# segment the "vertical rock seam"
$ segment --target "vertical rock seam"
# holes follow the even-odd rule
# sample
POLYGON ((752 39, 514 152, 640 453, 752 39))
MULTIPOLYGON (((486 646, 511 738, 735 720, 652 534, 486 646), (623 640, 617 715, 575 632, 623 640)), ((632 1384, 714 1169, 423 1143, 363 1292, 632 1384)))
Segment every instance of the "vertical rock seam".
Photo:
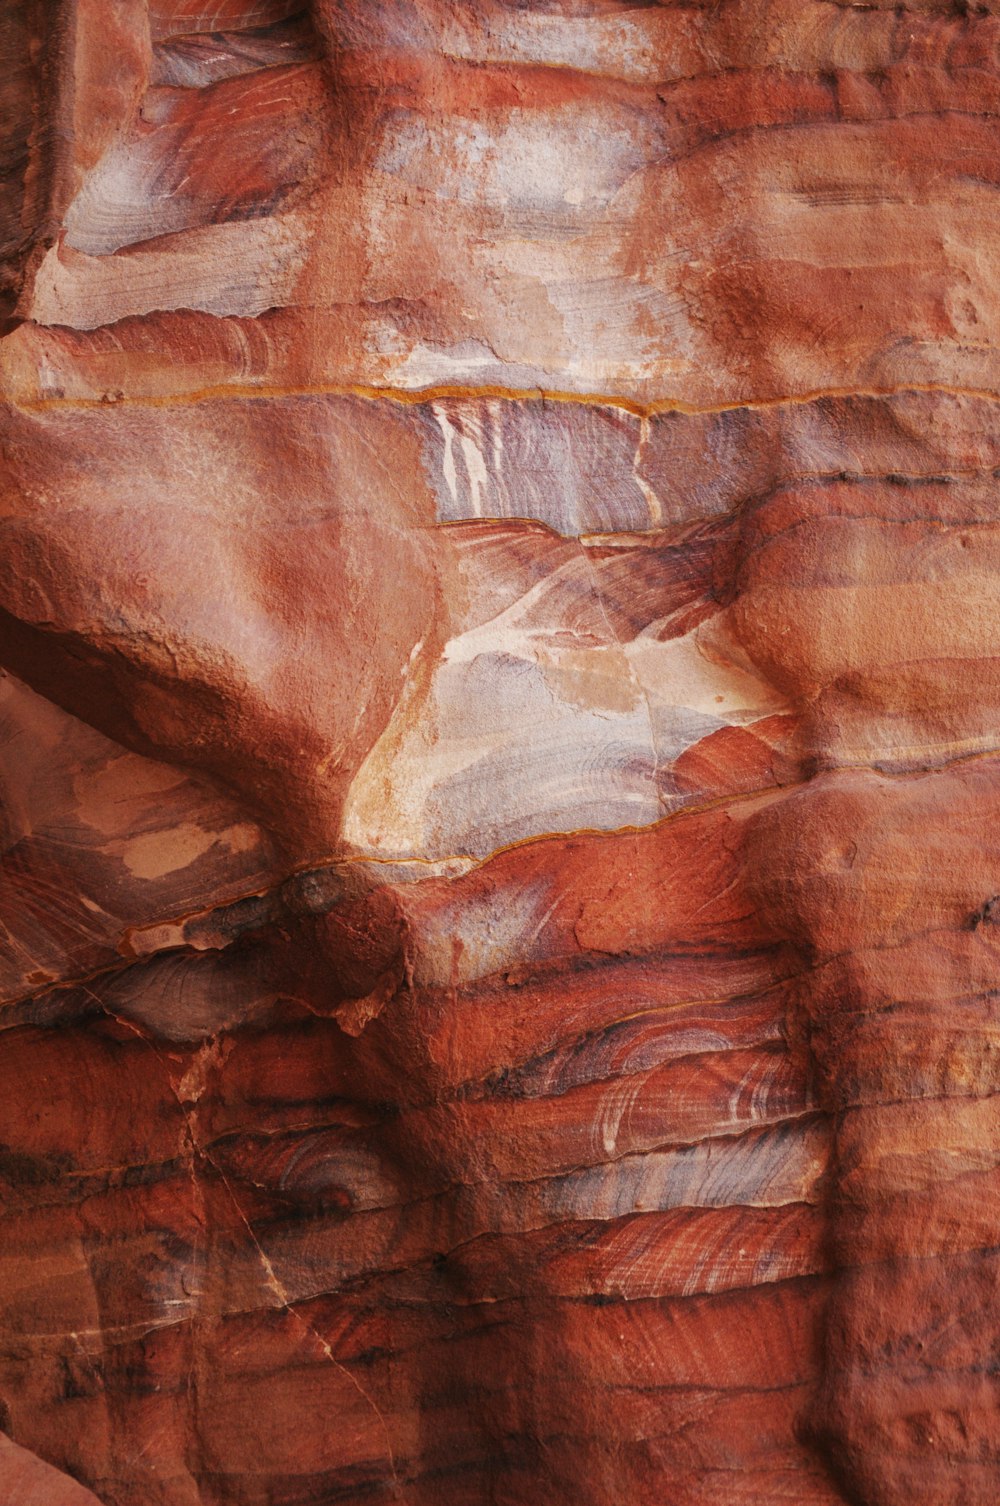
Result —
POLYGON ((995 648, 1000 546, 999 0, 872 0, 8 0, 0 17, 0 1204, 0 1499, 32 1506, 992 1506, 1000 1494, 997 979, 1000 661, 995 648))

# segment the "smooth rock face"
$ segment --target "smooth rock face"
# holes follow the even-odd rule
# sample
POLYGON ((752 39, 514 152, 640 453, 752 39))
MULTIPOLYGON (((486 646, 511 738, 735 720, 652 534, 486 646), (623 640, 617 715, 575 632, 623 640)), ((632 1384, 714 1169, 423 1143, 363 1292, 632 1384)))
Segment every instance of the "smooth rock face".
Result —
POLYGON ((14 1506, 634 1506, 993 1506, 1000 1497, 1000 650, 1000 238, 1000 4, 823 0, 4 0, 0 33, 0 1499, 14 1506))

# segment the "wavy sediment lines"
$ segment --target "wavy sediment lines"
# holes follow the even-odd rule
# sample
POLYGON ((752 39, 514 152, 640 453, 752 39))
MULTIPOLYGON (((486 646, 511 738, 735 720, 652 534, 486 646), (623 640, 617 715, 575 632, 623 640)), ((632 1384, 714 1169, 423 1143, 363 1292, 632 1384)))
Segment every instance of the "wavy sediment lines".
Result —
POLYGON ((556 388, 541 384, 519 387, 488 383, 445 383, 414 386, 326 382, 274 385, 263 379, 249 384, 235 380, 212 386, 161 393, 106 393, 83 396, 58 393, 17 396, 13 391, 4 398, 12 406, 29 412, 77 408, 85 411, 94 408, 158 407, 227 400, 279 400, 301 397, 357 398, 406 406, 445 405, 432 415, 447 443, 450 404, 464 405, 517 404, 563 405, 607 409, 646 419, 673 413, 691 417, 728 413, 735 410, 765 410, 845 399, 893 399, 912 394, 932 394, 991 402, 1000 399, 999 390, 938 382, 903 382, 893 386, 826 386, 769 396, 736 396, 703 405, 666 395, 643 400, 609 390, 596 392, 556 388))
MULTIPOLYGON (((424 1107, 387 1121, 350 1103, 361 1083, 380 1093, 376 1053, 343 1080, 342 1125, 323 1127, 338 1074, 320 1019, 285 1009, 262 1032, 228 1032, 221 1054, 211 1042, 200 1069, 175 1045, 175 1082, 191 1077, 199 1182, 210 1199, 218 1170, 240 1209, 215 1209, 216 1241, 202 1248, 196 1221, 181 1223, 187 1177, 165 1183, 134 1173, 101 1189, 101 1157, 115 1136, 113 1116, 90 1132, 94 1171, 81 1189, 92 1209, 120 1196, 172 1204, 170 1243, 147 1277, 145 1337, 116 1328, 113 1308, 77 1340, 87 1357, 112 1348, 104 1374, 134 1368, 155 1338, 160 1390, 168 1400, 183 1394, 185 1333, 197 1334, 198 1312, 209 1306, 236 1353, 254 1332, 262 1385, 281 1361, 281 1315, 287 1302, 379 1399, 399 1459, 412 1459, 417 1445, 408 1432, 411 1401, 384 1382, 416 1363, 434 1368, 442 1343, 464 1375, 492 1351, 517 1368, 524 1362, 502 1334, 507 1323, 542 1324, 547 1341, 599 1346, 602 1405, 622 1406, 640 1374, 662 1428, 679 1393, 698 1391, 700 1411, 767 1375, 769 1388, 804 1384, 797 1339, 802 1306, 782 1284, 822 1268, 805 1200, 825 1162, 825 1134, 815 1122, 797 1123, 803 1080, 750 1070, 746 1056, 698 1074, 699 1092, 680 1097, 663 1084, 676 1134, 693 1137, 688 1148, 635 1151, 636 1137, 656 1133, 663 1116, 650 1101, 643 1130, 638 1101, 615 1105, 619 1159, 574 1169, 553 1158, 551 1137, 542 1133, 535 1167, 523 1166, 515 1097, 500 1101, 507 1118, 490 1120, 490 1092, 479 1107, 482 1129, 469 1134, 467 1101, 424 1107), (697 1292, 720 1299, 731 1289, 747 1344, 721 1340, 719 1308, 691 1306, 697 1292), (411 1314, 398 1340, 384 1327, 385 1304, 411 1314), (285 1083, 299 1086, 284 1108, 271 1057, 277 1041, 285 1083), (317 1105, 303 1099, 301 1071, 311 1059, 317 1105), (285 1296, 276 1303, 256 1248, 260 1247, 285 1296), (302 1221, 274 1218, 276 1206, 312 1210, 302 1221), (720 1139, 703 1140, 707 1114, 719 1114, 720 1139), (793 1119, 771 1131, 766 1121, 792 1110, 793 1119), (259 1134, 264 1106, 273 1120, 267 1138, 259 1134), (481 1160, 488 1146, 509 1165, 481 1160), (442 1282, 450 1316, 439 1317, 442 1282), (613 1306, 593 1308, 595 1290, 613 1306), (616 1255, 604 1245, 619 1230, 616 1255)), ((659 1037, 647 1034, 637 1086, 653 1092, 648 1066, 669 1049, 780 1039, 781 1009, 747 1004, 740 1031, 726 996, 737 980, 732 972, 716 1006, 687 1006, 680 1033, 661 1012, 659 1037)), ((140 1070, 150 1048, 129 1031, 95 1057, 91 1029, 63 1025, 50 1038, 96 1081, 129 1070, 138 1092, 131 1118, 137 1128, 159 1122, 146 1095, 161 1080, 140 1070)), ((29 1248, 54 1239, 64 1193, 55 1180, 20 1232, 29 1248)), ((581 1012, 567 1007, 566 982, 556 975, 549 1022, 556 1033, 581 1012)), ((182 1117, 164 1082, 160 1144, 168 1151, 182 1117)), ((124 1276, 139 1254, 128 1234, 116 1245, 115 1270, 124 1276)), ((38 1375, 47 1374, 49 1340, 25 1335, 38 1375)), ((222 1369, 201 1373, 216 1409, 229 1384, 222 1369)), ((592 1011, 607 1012, 608 985, 590 974, 592 1011)), ((645 986, 663 994, 670 963, 645 973, 645 986)), ((446 1425, 436 1401, 423 1397, 420 1408, 438 1432, 446 1425)), ((21 1037, 25 1064, 46 1058, 38 1039, 21 1037)), ((563 1401, 551 1392, 542 1427, 554 1427, 563 1401)), ((713 959, 693 959, 673 988, 691 987, 690 967, 711 967, 713 959)), ((410 1067, 411 1091, 442 1091, 410 1067)), ((397 1016, 389 1030, 409 1052, 407 1026, 397 1016)), ((365 1422, 358 1444, 361 1458, 377 1445, 365 1422)), ((340 1469, 353 1458, 353 1446, 340 1439, 340 1469)), ((622 1082, 614 1078, 599 1090, 620 1099, 622 1082)), ((241 1366, 241 1395, 259 1383, 241 1366)), ((624 987, 634 1004, 641 977, 634 974, 624 987)), ((77 1406, 94 1393, 84 1372, 77 1406)), ((517 1009, 516 991, 503 986, 507 1010, 517 1009)), ((313 1373, 301 1355, 292 1376, 313 1373)), ((71 1119, 66 1143, 78 1143, 71 1119)), ((591 1114, 572 1118, 584 1130, 591 1114)))
MULTIPOLYGON (((707 792, 733 757, 756 764, 756 782, 794 783, 796 722, 788 702, 746 651, 742 607, 727 605, 759 517, 795 508, 836 510, 842 535, 873 551, 916 535, 898 518, 918 507, 943 564, 961 535, 941 535, 942 523, 989 533, 991 471, 999 459, 978 400, 908 394, 896 398, 825 400, 818 407, 671 420, 647 436, 644 451, 651 483, 664 501, 682 484, 688 501, 703 494, 705 521, 637 535, 629 440, 618 458, 598 434, 588 451, 577 434, 562 435, 547 406, 510 425, 528 430, 521 452, 468 510, 518 513, 509 523, 459 519, 433 541, 435 567, 449 597, 469 602, 438 629, 447 639, 412 654, 390 719, 352 777, 337 824, 355 856, 403 862, 467 853, 480 859, 500 846, 556 830, 645 824, 707 792), (603 457, 602 516, 552 517, 559 500, 541 489, 566 445, 603 457), (547 517, 570 533, 599 523, 605 531, 565 545, 523 522, 541 494, 552 504, 547 517), (524 730, 516 751, 507 734, 514 723, 524 730), (722 767, 708 768, 717 746, 722 767)), ((206 528, 198 487, 221 462, 229 485, 209 535, 225 570, 237 568, 226 532, 257 472, 254 451, 221 453, 212 416, 196 407, 170 419, 159 410, 101 411, 89 436, 68 413, 12 419, 11 438, 85 458, 99 432, 110 484, 142 464, 151 446, 182 441, 191 480, 175 487, 174 508, 191 493, 192 526, 206 528)), ((416 462, 411 493, 418 518, 453 502, 425 445, 424 410, 392 409, 378 447, 416 462)), ((911 583, 851 585, 846 579, 800 594, 789 580, 785 596, 808 613, 840 611, 846 624, 885 610, 906 591, 915 603, 944 588, 911 583)), ((893 766, 916 766, 991 747, 988 707, 981 728, 938 733, 932 743, 902 715, 883 757, 893 766)), ((268 403, 267 414, 294 445, 312 422, 324 423, 332 444, 360 419, 362 399, 268 403)), ((841 764, 865 761, 863 698, 838 691, 841 764)), ((196 625, 242 654, 244 604, 237 601, 224 618, 217 604, 196 625)), ((324 518, 310 472, 283 516, 297 529, 324 518)), ((252 402, 227 408, 234 433, 248 435, 260 415, 252 402)), ((865 674, 864 640, 841 662, 845 674, 865 674)), ((376 448, 369 484, 374 493, 389 473, 376 448)), ((911 661, 935 650, 927 634, 915 657, 900 637, 900 654, 911 661)), ((331 465, 327 480, 336 517, 338 470, 331 465)), ((11 482, 28 489, 38 481, 23 469, 11 482)), ((312 789, 318 782, 315 762, 301 773, 312 789)), ((192 599, 206 587, 192 577, 192 599)))
POLYGON ((814 1403, 814 1425, 842 1476, 860 1499, 986 1502, 995 1485, 996 1469, 984 1407, 981 1359, 992 1319, 993 1242, 968 1200, 993 1165, 992 1007, 980 992, 995 963, 991 905, 997 866, 989 831, 997 793, 996 757, 949 760, 948 750, 985 734, 995 717, 987 601, 995 599, 995 524, 990 499, 973 485, 932 483, 910 491, 910 507, 901 513, 884 493, 876 506, 820 501, 804 490, 791 502, 768 501, 760 512, 739 610, 792 697, 808 706, 804 736, 827 769, 750 822, 746 870, 763 923, 796 942, 813 972, 800 989, 801 1020, 816 1061, 819 1100, 833 1117, 829 1213, 836 1278, 831 1297, 824 1383, 814 1403), (939 1297, 945 1286, 962 1292, 961 1344, 935 1337, 952 1300, 939 1297), (876 770, 898 764, 922 743, 927 767, 890 780, 876 770), (797 632, 778 637, 776 607, 797 632), (861 767, 841 768, 848 750, 861 767), (929 1333, 915 1316, 928 1313, 929 1333), (775 509, 781 526, 766 526, 775 509))
MULTIPOLYGON (((761 439, 765 473, 746 462, 738 510, 657 536, 575 541, 532 526, 456 521, 436 568, 463 607, 439 663, 460 667, 567 638, 575 653, 599 653, 651 625, 650 645, 683 643, 691 616, 726 617, 763 684, 781 683, 797 737, 761 794, 760 765, 724 726, 690 744, 692 806, 641 831, 537 833, 499 852, 486 844, 469 871, 400 883, 407 859, 398 854, 344 894, 345 865, 327 877, 304 871, 279 903, 219 917, 210 901, 192 932, 148 933, 153 947, 207 945, 203 955, 156 959, 91 988, 63 1017, 14 1034, 61 1078, 83 1069, 113 1103, 123 1070, 143 1086, 128 1118, 160 1126, 147 1151, 116 1157, 114 1122, 91 1128, 93 1170, 80 1163, 74 1118, 63 1146, 5 1129, 38 1187, 21 1229, 26 1248, 51 1247, 86 1293, 92 1278, 67 1255, 64 1158, 99 1217, 138 1218, 142 1234, 123 1234, 109 1280, 124 1291, 155 1226, 159 1257, 143 1285, 142 1312, 165 1346, 163 1393, 177 1406, 201 1313, 210 1310, 237 1352, 266 1330, 272 1369, 240 1374, 242 1388, 317 1386, 352 1417, 358 1447, 340 1445, 339 1472, 381 1456, 385 1435, 321 1352, 288 1370, 289 1343, 260 1251, 303 1320, 375 1396, 405 1460, 430 1457, 411 1433, 414 1411, 448 1432, 419 1377, 436 1372, 443 1345, 469 1386, 489 1353, 533 1395, 532 1361, 506 1326, 527 1324, 565 1356, 575 1392, 623 1417, 640 1373, 666 1470, 677 1468, 676 1395, 698 1390, 701 1422, 732 1393, 787 1386, 789 1431, 820 1365, 804 1338, 829 1282, 824 1211, 831 1130, 816 1112, 797 1036, 805 1010, 824 1075, 819 1104, 839 1116, 833 1198, 849 1201, 847 1265, 876 1270, 901 1239, 870 1200, 895 1199, 906 1231, 923 1219, 928 1250, 944 1249, 972 1292, 987 1219, 969 1224, 963 1251, 944 1229, 986 1195, 991 1166, 975 1148, 994 1126, 990 1114, 916 1108, 905 1125, 879 1104, 912 1091, 910 1055, 893 1083, 873 1082, 870 1110, 842 1109, 829 1083, 866 1084, 864 1028, 822 1045, 833 1005, 813 998, 812 957, 790 957, 806 933, 834 971, 829 999, 863 997, 871 974, 892 1000, 900 989, 880 945, 858 952, 873 894, 892 917, 949 867, 950 845, 979 831, 996 760, 972 759, 928 773, 920 766, 969 735, 968 702, 948 686, 956 661, 982 662, 984 618, 960 613, 939 675, 937 614, 991 567, 990 438, 964 400, 947 398, 948 438, 961 480, 858 479, 892 436, 911 469, 936 475, 944 441, 916 399, 866 402, 853 441, 842 411, 823 418, 839 439, 822 487, 782 476, 772 430, 761 439), (888 580, 912 608, 883 634, 844 635, 843 616, 780 605, 787 632, 776 664, 770 604, 776 592, 842 592, 856 610, 888 580), (200 1083, 194 1174, 174 1167, 184 1119, 159 1084, 165 1072, 200 1083), (894 773, 836 767, 804 781, 806 757, 841 762, 851 716, 894 773), (328 1017, 344 1000, 359 1001, 363 1029, 350 1044, 328 1017), (913 816, 888 859, 877 846, 903 801, 913 816), (218 1246, 204 1240, 191 1181, 215 1207, 218 1246), (943 807, 952 814, 940 848, 916 860, 943 807), (900 1164, 915 1114, 931 1144, 900 1164), (403 963, 381 951, 399 909, 403 963), (102 1015, 110 1032, 103 1054, 82 1057, 102 1015), (171 1043, 167 1067, 132 1028, 171 1043), (332 1092, 345 1104, 343 1124, 325 1128, 332 1092), (630 1015, 634 1056, 613 1054, 630 1015), (689 1049, 677 1059, 670 1042, 687 1029, 689 1049), (414 1314, 394 1333, 385 1313, 414 1314), (908 671, 878 674, 887 655, 908 671)), ((68 836, 67 813, 78 800, 81 875, 95 834, 118 863, 102 881, 113 893, 124 864, 154 926, 173 886, 204 895, 228 870, 227 893, 251 894, 226 856, 240 823, 210 783, 178 779, 176 823, 155 843, 168 775, 47 706, 33 711, 90 771, 57 800, 50 783, 17 801, 68 836)), ((919 934, 937 926, 933 976, 962 971, 966 936, 986 977, 991 956, 989 855, 946 914, 933 907, 887 940, 916 947, 906 977, 924 977, 919 934)), ((113 1333, 121 1388, 144 1352, 131 1307, 106 1305, 83 1347, 92 1359, 113 1333)), ((842 1273, 835 1297, 848 1322, 872 1322, 871 1302, 842 1273)), ((955 1072, 987 1070, 977 1043, 937 1053, 955 1072)), ((791 1499, 834 1499, 796 1457, 791 1499)), ((254 820, 242 862, 283 866, 254 820)), ((568 1399, 553 1393, 533 1426, 559 1433, 568 1399)), ((218 1367, 203 1376, 222 1418, 229 1381, 218 1367)), ((49 1331, 29 1342, 42 1377, 56 1344, 49 1331)), ((9 683, 11 726, 36 702, 9 683)), ((724 639, 706 638, 717 664, 724 639)))
POLYGON ((6 1006, 0 1120, 0 1404, 16 1444, 87 1484, 105 1506, 315 1506, 392 1496, 410 1506, 610 1506, 646 1501, 681 1506, 992 1506, 996 1499, 997 850, 1000 305, 992 226, 998 180, 998 8, 737 0, 721 5, 509 4, 496 0, 163 0, 68 4, 44 39, 26 2, 5 11, 13 186, 0 188, 0 530, 0 973, 6 1006))
POLYGON ((490 381, 496 388, 615 387, 640 404, 666 391, 694 406, 805 390, 895 387, 913 381, 996 389, 990 248, 966 251, 994 191, 996 19, 858 12, 817 2, 797 9, 745 3, 715 17, 648 6, 625 16, 512 15, 508 6, 382 10, 362 29, 332 0, 285 32, 290 16, 253 28, 235 18, 228 33, 146 32, 141 6, 115 17, 116 76, 85 53, 68 81, 77 132, 61 166, 63 237, 41 225, 16 312, 26 322, 6 343, 8 390, 31 396, 161 395, 250 374, 273 388, 354 378, 368 388, 490 381), (168 78, 176 49, 213 54, 206 72, 186 86, 168 78), (592 67, 616 40, 628 82, 592 67), (834 293, 843 314, 825 318, 819 340, 812 313, 834 293), (742 310, 762 309, 765 341, 742 310), (200 287, 190 276, 194 256, 204 264, 200 287))
POLYGON ((997 391, 915 383, 891 388, 832 388, 770 398, 743 398, 702 406, 669 399, 643 404, 607 393, 588 395, 534 388, 450 387, 413 390, 316 384, 292 387, 230 385, 162 396, 110 396, 21 399, 10 395, 10 422, 17 430, 17 413, 62 415, 93 411, 99 427, 127 427, 129 410, 178 409, 176 422, 199 425, 198 406, 233 403, 261 416, 293 411, 296 401, 363 419, 366 404, 390 404, 415 439, 440 523, 532 519, 566 536, 651 532, 726 513, 765 487, 813 479, 944 483, 994 471, 1000 459, 991 424, 997 391))

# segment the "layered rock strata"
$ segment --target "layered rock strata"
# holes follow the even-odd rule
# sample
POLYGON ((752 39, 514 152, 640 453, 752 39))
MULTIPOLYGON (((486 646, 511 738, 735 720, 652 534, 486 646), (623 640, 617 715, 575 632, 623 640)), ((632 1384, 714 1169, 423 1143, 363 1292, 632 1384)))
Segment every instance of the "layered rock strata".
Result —
POLYGON ((4 11, 0 209, 0 926, 0 1263, 0 1485, 28 1506, 310 1506, 398 1499, 410 1506, 772 1506, 993 1506, 1000 1484, 997 1376, 997 800, 998 321, 996 262, 998 5, 741 0, 712 4, 475 0, 11 0, 4 11))

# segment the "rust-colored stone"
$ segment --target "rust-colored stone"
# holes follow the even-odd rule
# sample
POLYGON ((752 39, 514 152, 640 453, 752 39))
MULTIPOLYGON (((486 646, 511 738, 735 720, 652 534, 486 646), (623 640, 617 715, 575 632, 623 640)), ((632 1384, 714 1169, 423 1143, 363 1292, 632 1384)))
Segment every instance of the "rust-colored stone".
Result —
POLYGON ((0 1149, 0 1494, 14 1506, 362 1506, 992 1506, 1000 1495, 997 988, 1000 659, 997 649, 1000 308, 995 214, 1000 138, 1000 3, 680 0, 6 0, 0 22, 0 1149))

